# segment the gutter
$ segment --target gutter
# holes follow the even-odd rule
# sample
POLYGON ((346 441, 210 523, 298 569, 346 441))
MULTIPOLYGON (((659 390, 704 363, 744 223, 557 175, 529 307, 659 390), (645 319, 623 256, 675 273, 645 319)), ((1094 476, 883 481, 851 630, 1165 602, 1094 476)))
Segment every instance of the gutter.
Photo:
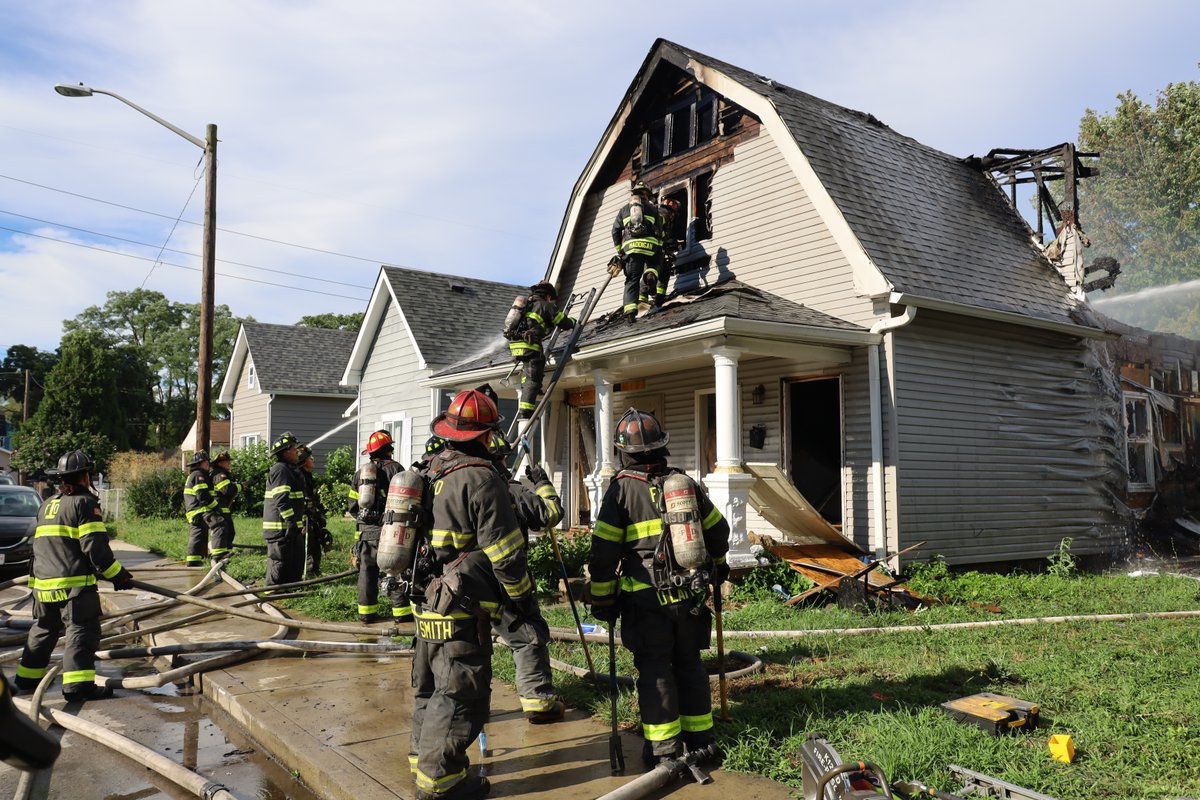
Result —
POLYGON ((892 292, 889 297, 889 303, 896 305, 901 305, 983 319, 1024 327, 1046 330, 1083 338, 1113 340, 1119 338, 1118 334, 1084 325, 1046 320, 1011 312, 988 309, 900 292, 892 292))
MULTIPOLYGON (((868 348, 869 364, 869 390, 872 461, 872 474, 871 483, 873 528, 875 532, 876 559, 886 558, 888 550, 898 551, 898 529, 895 542, 889 541, 885 503, 882 428, 882 389, 880 379, 880 346, 890 346, 891 332, 910 323, 915 319, 917 308, 907 304, 902 314, 877 321, 870 329, 871 334, 882 335, 884 341, 874 343, 868 348)), ((891 430, 895 431, 895 381, 893 359, 888 358, 890 404, 893 414, 891 430)))

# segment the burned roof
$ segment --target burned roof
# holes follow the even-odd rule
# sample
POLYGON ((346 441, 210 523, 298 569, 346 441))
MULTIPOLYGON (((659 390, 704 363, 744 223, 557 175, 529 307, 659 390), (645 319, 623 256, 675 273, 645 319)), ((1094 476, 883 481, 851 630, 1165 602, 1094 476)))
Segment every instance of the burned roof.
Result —
POLYGON ((270 393, 282 393, 356 395, 356 388, 340 385, 340 379, 357 335, 354 331, 335 330, 302 326, 244 322, 242 326, 261 390, 270 393))
POLYGON ((1032 241, 1028 226, 984 171, 899 133, 868 113, 851 110, 665 40, 658 40, 650 55, 662 47, 673 48, 688 58, 725 75, 769 100, 872 260, 899 292, 966 305, 1020 314, 1059 323, 1097 325, 1082 314, 1058 273, 1032 241))
MULTIPOLYGON (((807 307, 736 280, 732 279, 674 296, 661 308, 630 323, 619 309, 595 318, 586 325, 579 338, 578 347, 583 348, 612 341, 642 337, 649 333, 682 327, 723 317, 788 324, 841 331, 864 332, 865 328, 807 307)), ((507 344, 502 344, 482 356, 465 360, 434 374, 439 377, 510 362, 507 344)))
POLYGON ((504 318, 515 296, 527 294, 528 286, 386 266, 384 271, 422 356, 431 365, 446 365, 462 359, 479 350, 481 343, 492 341, 499 342, 504 318))

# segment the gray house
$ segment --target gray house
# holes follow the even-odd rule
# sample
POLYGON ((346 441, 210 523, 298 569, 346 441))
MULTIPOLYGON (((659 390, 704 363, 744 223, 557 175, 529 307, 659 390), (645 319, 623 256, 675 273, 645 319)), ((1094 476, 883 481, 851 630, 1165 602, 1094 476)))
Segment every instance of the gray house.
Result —
MULTIPOLYGON (((420 457, 429 434, 429 422, 449 404, 444 392, 420 383, 436 371, 467 358, 502 346, 502 321, 515 296, 527 293, 527 286, 386 266, 380 271, 359 332, 346 359, 342 361, 339 379, 343 391, 357 395, 357 452, 361 451, 372 431, 383 429, 390 431, 396 444, 395 459, 408 464, 420 457)), ((515 390, 494 379, 495 389, 506 396, 515 396, 515 390)), ((501 401, 501 411, 510 419, 515 409, 514 401, 501 401)))
POLYGON ((241 326, 218 399, 230 409, 230 445, 235 448, 257 443, 269 444, 283 432, 290 431, 303 442, 310 442, 339 426, 345 426, 313 447, 316 469, 323 469, 325 457, 340 446, 355 444, 355 430, 345 415, 355 397, 354 391, 338 384, 355 340, 355 332, 295 326, 247 322, 241 326))
MULTIPOLYGON (((884 555, 927 541, 911 558, 940 554, 954 564, 1042 558, 1070 536, 1077 554, 1109 551, 1125 533, 1126 517, 1109 484, 1125 482, 1118 388, 1099 369, 1096 342, 1111 339, 986 171, 900 134, 871 115, 841 107, 667 41, 656 41, 573 189, 546 276, 565 293, 605 286, 612 223, 636 176, 681 206, 673 237, 682 242, 668 305, 630 325, 619 320, 620 277, 607 290, 586 329, 552 404, 545 449, 568 504, 568 523, 586 523, 617 463, 610 444, 614 422, 630 405, 655 411, 670 432, 672 461, 700 479, 733 524, 735 553, 745 554, 751 531, 803 541, 834 541, 884 555)), ((507 362, 500 348, 432 375, 424 384, 449 390, 503 375, 507 362)))

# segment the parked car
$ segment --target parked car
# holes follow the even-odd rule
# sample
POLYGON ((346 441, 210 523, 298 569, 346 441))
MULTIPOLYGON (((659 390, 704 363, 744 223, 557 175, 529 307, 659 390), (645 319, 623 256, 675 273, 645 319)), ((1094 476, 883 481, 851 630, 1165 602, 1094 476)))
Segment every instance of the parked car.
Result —
POLYGON ((14 485, 0 485, 0 567, 6 568, 12 565, 27 567, 32 556, 32 543, 37 513, 41 504, 41 499, 38 493, 32 488, 14 485))
POLYGON ((16 481, 9 475, 0 473, 0 485, 15 485, 16 481))

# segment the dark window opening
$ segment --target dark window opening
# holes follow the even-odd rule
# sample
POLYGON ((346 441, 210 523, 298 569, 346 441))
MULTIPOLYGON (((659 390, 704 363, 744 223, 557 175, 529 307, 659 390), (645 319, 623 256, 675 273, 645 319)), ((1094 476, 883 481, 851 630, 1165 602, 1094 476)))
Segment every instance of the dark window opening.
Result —
POLYGON ((789 477, 794 485, 825 520, 836 525, 842 523, 842 493, 841 478, 842 456, 842 433, 840 381, 837 377, 792 382, 788 384, 788 438, 787 461, 789 477))
POLYGON ((648 124, 643 140, 642 164, 647 166, 656 163, 669 156, 686 151, 716 137, 719 132, 718 116, 720 107, 717 98, 710 94, 701 95, 697 93, 689 103, 672 107, 660 117, 656 118, 648 124))
POLYGON ((664 201, 674 201, 677 211, 673 214, 664 213, 664 220, 667 224, 665 239, 669 242, 673 242, 677 250, 687 246, 686 245, 689 211, 688 194, 688 185, 683 185, 661 196, 664 201))

